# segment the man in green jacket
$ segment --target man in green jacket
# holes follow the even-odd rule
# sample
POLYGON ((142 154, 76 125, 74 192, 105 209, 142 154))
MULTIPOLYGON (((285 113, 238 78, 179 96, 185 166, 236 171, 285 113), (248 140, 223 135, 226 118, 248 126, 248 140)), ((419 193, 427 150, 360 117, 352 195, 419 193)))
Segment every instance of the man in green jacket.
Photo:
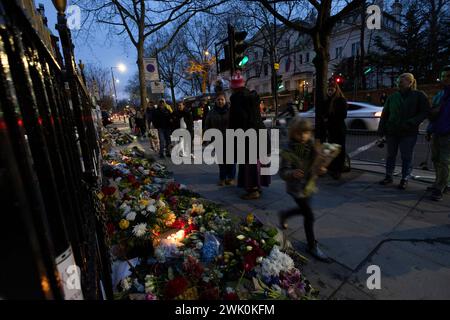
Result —
POLYGON ((427 118, 430 110, 430 104, 426 95, 421 91, 417 91, 417 83, 413 75, 409 73, 404 73, 399 78, 399 91, 389 96, 385 104, 380 121, 378 132, 382 136, 386 137, 387 150, 386 167, 386 178, 379 182, 382 185, 388 185, 393 183, 393 177, 398 149, 400 150, 402 161, 402 178, 398 188, 403 190, 407 188, 408 180, 412 171, 413 151, 416 144, 420 124, 427 118))
POLYGON ((441 91, 434 97, 430 117, 430 124, 428 128, 428 134, 431 134, 432 138, 432 143, 431 147, 432 151, 432 158, 436 173, 436 179, 433 186, 431 187, 432 191, 431 199, 435 201, 439 201, 443 199, 443 194, 447 189, 449 180, 450 162, 450 66, 445 66, 441 74, 441 82, 443 86, 443 90, 441 91))

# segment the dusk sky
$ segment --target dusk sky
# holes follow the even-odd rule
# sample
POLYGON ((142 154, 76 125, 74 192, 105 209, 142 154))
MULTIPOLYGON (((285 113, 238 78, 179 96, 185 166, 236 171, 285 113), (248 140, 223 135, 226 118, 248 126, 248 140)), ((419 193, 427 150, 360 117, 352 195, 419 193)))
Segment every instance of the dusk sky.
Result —
MULTIPOLYGON (((129 78, 133 76, 137 71, 135 50, 131 43, 118 36, 111 37, 108 39, 106 31, 99 28, 92 28, 97 31, 92 35, 93 39, 86 42, 84 37, 76 37, 76 31, 72 32, 75 44, 75 57, 77 61, 81 59, 84 64, 97 64, 109 69, 113 66, 116 66, 120 63, 126 64, 127 69, 126 73, 120 73, 118 69, 114 69, 114 77, 120 81, 116 86, 119 99, 128 97, 124 90, 129 78)), ((55 26, 57 19, 57 13, 51 0, 34 0, 37 8, 41 2, 45 6, 46 14, 48 21, 48 25, 51 31, 58 36, 55 26)), ((72 1, 68 0, 68 7, 72 1)))

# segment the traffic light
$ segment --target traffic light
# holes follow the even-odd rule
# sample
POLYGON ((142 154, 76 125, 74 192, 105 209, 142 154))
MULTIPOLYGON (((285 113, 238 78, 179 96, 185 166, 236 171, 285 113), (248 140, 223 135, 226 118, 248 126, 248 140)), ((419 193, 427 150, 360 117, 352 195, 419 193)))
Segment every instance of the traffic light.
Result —
POLYGON ((277 75, 276 78, 276 87, 278 91, 282 91, 284 88, 283 80, 282 79, 282 75, 277 75))
POLYGON ((374 70, 375 69, 371 66, 370 66, 366 68, 364 72, 365 75, 367 75, 373 72, 374 70))
POLYGON ((343 84, 345 80, 343 76, 341 75, 343 74, 338 74, 340 75, 336 75, 334 76, 334 80, 338 85, 342 85, 343 84))
POLYGON ((230 46, 229 45, 225 45, 224 48, 224 59, 220 59, 219 62, 219 73, 221 73, 227 71, 231 69, 230 48, 230 46))
POLYGON ((249 59, 248 56, 245 56, 245 50, 247 49, 248 45, 245 41, 245 37, 246 38, 248 34, 246 31, 242 31, 236 32, 233 27, 232 30, 232 50, 233 56, 234 68, 241 68, 247 63, 249 59))

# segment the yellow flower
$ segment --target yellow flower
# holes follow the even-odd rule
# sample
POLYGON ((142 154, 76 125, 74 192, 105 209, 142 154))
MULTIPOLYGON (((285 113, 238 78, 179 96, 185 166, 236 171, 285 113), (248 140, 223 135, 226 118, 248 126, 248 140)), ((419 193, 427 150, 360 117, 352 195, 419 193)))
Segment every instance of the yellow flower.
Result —
POLYGON ((249 213, 246 218, 246 221, 248 225, 251 225, 254 221, 254 215, 251 213, 249 213))
POLYGON ((124 219, 122 219, 119 223, 119 227, 123 230, 127 229, 128 228, 130 223, 129 222, 128 220, 124 219))
POLYGON ((176 220, 176 216, 173 212, 169 212, 166 218, 165 225, 167 226, 171 226, 176 220))
POLYGON ((147 207, 149 203, 149 200, 143 199, 142 198, 139 202, 139 204, 145 207, 147 207))

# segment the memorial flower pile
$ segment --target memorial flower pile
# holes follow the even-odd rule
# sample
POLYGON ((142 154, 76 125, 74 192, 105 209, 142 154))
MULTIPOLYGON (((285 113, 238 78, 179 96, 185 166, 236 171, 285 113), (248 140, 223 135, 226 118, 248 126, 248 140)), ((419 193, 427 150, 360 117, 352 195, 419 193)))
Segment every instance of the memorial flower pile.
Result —
POLYGON ((249 214, 243 219, 232 219, 228 212, 216 204, 200 198, 198 194, 193 193, 174 181, 165 167, 147 158, 138 150, 133 149, 107 155, 103 169, 104 177, 104 186, 100 195, 110 218, 108 229, 110 233, 112 251, 116 266, 125 265, 128 272, 113 277, 120 280, 115 283, 116 299, 159 300, 163 299, 208 300, 224 299, 229 300, 259 298, 274 299, 305 299, 314 298, 315 292, 304 278, 293 259, 279 248, 279 230, 265 226, 253 214, 249 214), (130 263, 132 259, 138 261, 134 264, 130 263))

